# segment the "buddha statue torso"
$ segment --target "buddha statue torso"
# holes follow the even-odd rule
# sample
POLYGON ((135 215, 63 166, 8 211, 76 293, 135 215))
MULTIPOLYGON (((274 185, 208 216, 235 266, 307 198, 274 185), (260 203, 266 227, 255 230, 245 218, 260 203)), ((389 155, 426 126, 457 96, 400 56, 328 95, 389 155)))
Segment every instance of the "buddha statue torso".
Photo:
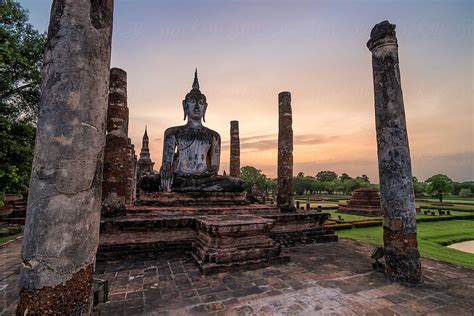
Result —
POLYGON ((214 191, 223 192, 243 192, 245 183, 239 178, 218 175, 220 161, 221 141, 218 133, 202 125, 202 121, 205 121, 205 115, 207 107, 206 97, 200 91, 196 71, 192 89, 186 96, 182 103, 184 114, 184 119, 188 119, 187 124, 169 128, 164 132, 163 159, 160 174, 144 178, 140 181, 140 187, 145 190, 155 190, 158 186, 161 191, 173 191, 194 192, 205 191, 210 192, 214 191))
POLYGON ((180 176, 209 176, 217 173, 219 168, 220 148, 220 137, 218 133, 208 128, 201 126, 183 125, 185 126, 174 127, 167 129, 165 133, 165 139, 167 143, 164 147, 166 151, 166 157, 163 162, 170 163, 169 158, 173 157, 172 169, 175 175, 180 176))

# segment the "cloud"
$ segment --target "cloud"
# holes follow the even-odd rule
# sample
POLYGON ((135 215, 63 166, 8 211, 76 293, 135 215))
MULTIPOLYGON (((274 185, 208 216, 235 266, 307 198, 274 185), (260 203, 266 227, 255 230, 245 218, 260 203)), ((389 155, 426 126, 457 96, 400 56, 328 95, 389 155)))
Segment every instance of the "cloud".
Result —
MULTIPOLYGON (((241 150, 247 152, 253 152, 265 150, 277 149, 278 143, 277 134, 266 134, 264 135, 259 135, 241 138, 240 143, 241 150)), ((332 142, 340 136, 327 136, 316 134, 303 134, 301 135, 295 135, 293 138, 294 146, 308 146, 332 142)), ((223 149, 228 149, 230 146, 229 141, 225 141, 221 144, 223 149)))

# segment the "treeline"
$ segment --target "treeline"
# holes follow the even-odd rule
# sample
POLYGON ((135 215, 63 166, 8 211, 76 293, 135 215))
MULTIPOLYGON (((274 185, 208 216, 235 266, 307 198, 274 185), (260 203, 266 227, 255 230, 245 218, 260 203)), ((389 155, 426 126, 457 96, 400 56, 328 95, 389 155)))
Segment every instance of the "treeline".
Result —
POLYGON ((299 195, 306 194, 342 194, 349 195, 354 189, 366 187, 376 187, 376 185, 371 184, 367 175, 363 175, 353 178, 346 173, 342 173, 339 177, 334 171, 327 170, 318 172, 315 176, 306 176, 303 172, 299 172, 297 176, 294 179, 294 187, 295 193, 299 195))
MULTIPOLYGON (((335 194, 350 195, 354 189, 369 187, 378 188, 378 184, 372 184, 367 175, 358 176, 354 178, 344 172, 339 176, 335 171, 326 170, 317 173, 313 176, 308 176, 300 171, 294 179, 294 190, 297 195, 312 194, 335 194)), ((437 197, 441 202, 446 195, 452 195, 464 197, 470 197, 474 196, 474 181, 460 182, 455 182, 447 176, 442 174, 438 174, 430 177, 424 181, 420 181, 415 177, 412 178, 415 195, 418 197, 437 197)), ((241 177, 246 183, 246 191, 255 193, 266 194, 274 192, 277 188, 277 180, 268 178, 262 171, 252 166, 246 166, 241 169, 241 177)))

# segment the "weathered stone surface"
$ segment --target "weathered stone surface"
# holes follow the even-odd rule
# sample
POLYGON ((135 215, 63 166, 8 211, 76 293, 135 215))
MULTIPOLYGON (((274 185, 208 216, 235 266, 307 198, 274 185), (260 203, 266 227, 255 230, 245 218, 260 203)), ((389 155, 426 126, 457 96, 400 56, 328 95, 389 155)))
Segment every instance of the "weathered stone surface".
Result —
POLYGON ((193 256, 200 266, 201 273, 206 274, 214 274, 228 271, 245 270, 259 268, 276 263, 284 263, 289 261, 289 257, 284 257, 280 256, 281 249, 279 244, 275 243, 269 236, 271 230, 275 224, 275 220, 249 215, 222 215, 218 216, 207 216, 196 218, 197 237, 193 245, 193 256))
POLYGON ((240 150, 239 127, 239 121, 231 121, 230 124, 230 166, 229 164, 230 170, 230 176, 240 178, 240 150))
POLYGON ((205 205, 209 206, 211 205, 224 207, 225 206, 232 206, 245 205, 249 204, 245 197, 245 193, 235 192, 178 192, 180 193, 172 192, 153 192, 140 191, 140 200, 135 204, 139 205, 160 206, 176 206, 180 207, 205 205))
POLYGON ((278 170, 277 175, 278 179, 278 183, 277 206, 284 212, 291 211, 295 211, 294 202, 293 173, 293 139, 292 120, 291 97, 290 92, 282 92, 278 94, 279 110, 279 122, 278 145, 278 170))
POLYGON ((98 1, 80 0, 54 0, 52 6, 44 62, 41 100, 28 201, 28 208, 22 253, 23 263, 21 279, 21 302, 18 313, 28 309, 28 313, 41 314, 44 310, 33 302, 48 302, 50 313, 57 314, 72 313, 77 310, 88 311, 90 303, 88 299, 91 289, 90 279, 72 286, 77 275, 93 266, 99 239, 103 153, 105 138, 112 28, 113 0, 98 1), (83 295, 77 295, 79 285, 83 295), (68 302, 62 309, 61 302, 68 302))
POLYGON ((140 153, 140 157, 137 163, 137 169, 138 179, 146 175, 152 174, 153 172, 154 162, 151 160, 149 148, 149 138, 147 133, 147 129, 145 126, 145 131, 143 136, 142 145, 140 153))
POLYGON ((373 27, 367 46, 372 53, 373 74, 375 98, 376 127, 381 199, 381 206, 384 218, 384 244, 386 268, 386 272, 391 279, 416 283, 421 280, 421 267, 416 238, 416 211, 412 177, 411 164, 401 83, 400 76, 397 39, 395 35, 395 26, 387 21, 383 21, 373 27))
MULTIPOLYGON (((173 192, 243 192, 245 189, 245 184, 242 179, 229 176, 223 176, 217 175, 201 177, 202 176, 178 176, 174 175, 172 179, 172 188, 173 192)), ((139 187, 142 191, 149 192, 153 192, 160 191, 163 178, 161 174, 153 174, 141 177, 139 183, 139 187)))
POLYGON ((341 213, 359 215, 373 217, 382 216, 380 201, 379 190, 370 188, 360 188, 352 191, 352 195, 350 201, 346 204, 339 204, 337 212, 341 213))
POLYGON ((110 73, 109 93, 108 102, 107 127, 106 143, 104 153, 104 166, 102 186, 102 208, 101 215, 104 217, 111 217, 125 215, 125 206, 130 199, 131 195, 130 191, 132 185, 129 180, 132 176, 132 160, 130 156, 128 133, 129 110, 127 104, 127 75, 124 70, 117 68, 111 68, 110 73))
POLYGON ((159 175, 160 179, 147 179, 147 186, 142 188, 148 190, 153 186, 158 187, 162 191, 168 192, 172 191, 179 192, 210 192, 214 191, 221 192, 242 192, 244 188, 243 181, 238 178, 218 175, 220 163, 221 139, 218 133, 202 125, 202 121, 205 121, 205 115, 207 108, 206 96, 201 93, 196 70, 191 91, 187 94, 182 102, 185 120, 187 118, 187 124, 168 128, 164 135, 162 164, 159 175))

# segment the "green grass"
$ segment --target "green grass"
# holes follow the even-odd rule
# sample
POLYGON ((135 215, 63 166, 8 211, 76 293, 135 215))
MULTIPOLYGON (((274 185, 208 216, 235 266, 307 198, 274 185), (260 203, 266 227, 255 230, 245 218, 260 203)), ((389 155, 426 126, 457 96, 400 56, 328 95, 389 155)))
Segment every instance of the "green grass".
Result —
POLYGON ((340 217, 344 219, 344 221, 350 222, 354 221, 367 220, 376 219, 380 219, 383 217, 371 217, 356 215, 349 214, 337 213, 336 210, 324 210, 324 212, 332 214, 331 215, 331 219, 338 219, 338 216, 342 216, 340 217))
MULTIPOLYGON (((474 254, 472 254, 449 248, 440 244, 449 244, 460 241, 467 240, 474 240, 474 221, 470 220, 452 220, 448 221, 430 222, 417 223, 417 234, 419 250, 422 256, 428 257, 456 264, 462 266, 474 269, 474 254)), ((369 227, 367 228, 356 228, 348 230, 341 230, 336 232, 339 236, 363 241, 379 246, 383 244, 383 240, 382 227, 369 227)))
POLYGON ((22 224, 22 232, 18 234, 4 237, 0 237, 0 245, 7 242, 8 241, 12 240, 22 235, 24 230, 24 226, 22 224))

